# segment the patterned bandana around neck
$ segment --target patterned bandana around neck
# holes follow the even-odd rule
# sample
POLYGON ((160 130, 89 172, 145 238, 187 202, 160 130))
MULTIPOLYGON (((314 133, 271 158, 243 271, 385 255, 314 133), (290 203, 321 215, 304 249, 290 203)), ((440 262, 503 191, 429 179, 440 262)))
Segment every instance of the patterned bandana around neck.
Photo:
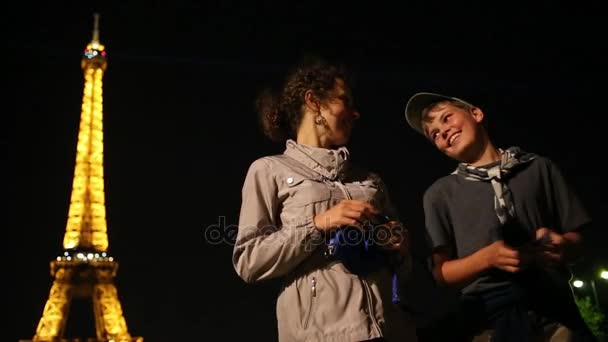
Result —
POLYGON ((510 147, 505 150, 499 149, 501 156, 501 163, 489 168, 477 167, 472 166, 465 163, 460 163, 457 168, 452 174, 456 174, 462 176, 467 180, 476 181, 490 181, 495 194, 494 201, 495 213, 503 226, 510 218, 515 218, 515 210, 511 193, 506 183, 506 178, 513 173, 518 165, 526 164, 537 157, 535 154, 522 151, 519 147, 510 147))

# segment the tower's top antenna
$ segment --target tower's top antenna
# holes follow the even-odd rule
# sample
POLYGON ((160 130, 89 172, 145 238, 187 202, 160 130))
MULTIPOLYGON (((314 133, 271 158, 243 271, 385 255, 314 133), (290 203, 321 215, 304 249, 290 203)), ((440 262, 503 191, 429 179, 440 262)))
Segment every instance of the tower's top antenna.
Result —
POLYGON ((94 18, 94 25, 92 42, 90 43, 96 44, 94 43, 99 44, 99 16, 98 12, 93 14, 94 18))
POLYGON ((104 45, 99 41, 99 16, 98 12, 93 14, 94 19, 94 23, 92 39, 87 45, 84 51, 83 58, 81 65, 84 69, 86 67, 91 63, 102 63, 102 69, 106 67, 105 63, 106 53, 104 45))

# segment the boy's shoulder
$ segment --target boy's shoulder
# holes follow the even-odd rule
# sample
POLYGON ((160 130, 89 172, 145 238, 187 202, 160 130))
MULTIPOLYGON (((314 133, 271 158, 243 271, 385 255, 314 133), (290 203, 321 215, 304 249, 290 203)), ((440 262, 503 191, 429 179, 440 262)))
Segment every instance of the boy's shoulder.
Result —
MULTIPOLYGON (((468 184, 468 182, 461 180, 463 179, 453 172, 452 173, 442 176, 433 181, 430 186, 429 185, 425 191, 425 196, 439 196, 444 195, 448 191, 461 184, 468 184)), ((536 169, 547 170, 549 171, 557 167, 557 165, 554 161, 547 157, 542 155, 536 155, 534 159, 531 161, 530 166, 536 169)))
POLYGON ((536 158, 532 161, 532 165, 535 165, 539 167, 551 167, 556 165, 555 162, 548 157, 541 155, 536 155, 536 158))
POLYGON ((458 180, 457 175, 452 173, 441 177, 432 182, 430 186, 425 190, 424 197, 431 197, 442 196, 448 189, 452 187, 456 184, 458 180))
MULTIPOLYGON (((552 167, 556 166, 556 164, 553 160, 546 156, 542 154, 539 154, 534 152, 530 153, 526 152, 522 152, 527 155, 532 156, 530 165, 531 164, 535 167, 552 167)), ((518 151, 522 151, 519 147, 515 147, 518 151)))
POLYGON ((558 165, 553 160, 546 156, 540 155, 535 155, 534 159, 530 163, 524 167, 519 172, 523 171, 522 174, 530 174, 530 173, 534 174, 545 175, 541 177, 549 177, 555 170, 559 169, 558 165))

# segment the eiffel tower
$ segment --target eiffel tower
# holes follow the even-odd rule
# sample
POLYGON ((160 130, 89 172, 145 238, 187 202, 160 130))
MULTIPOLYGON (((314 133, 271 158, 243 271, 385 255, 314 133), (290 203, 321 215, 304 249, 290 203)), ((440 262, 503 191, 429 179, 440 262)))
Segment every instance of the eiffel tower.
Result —
POLYGON ((33 339, 28 341, 41 342, 143 342, 143 337, 133 337, 129 334, 115 285, 113 281, 119 264, 108 253, 108 241, 106 221, 103 162, 103 137, 102 120, 103 116, 102 79, 107 66, 105 46, 99 42, 99 15, 94 13, 94 27, 92 41, 87 45, 81 60, 85 80, 77 147, 75 169, 66 229, 63 241, 64 253, 50 263, 50 272, 54 280, 33 339), (90 300, 94 316, 96 337, 78 338, 65 338, 70 305, 76 298, 90 300))

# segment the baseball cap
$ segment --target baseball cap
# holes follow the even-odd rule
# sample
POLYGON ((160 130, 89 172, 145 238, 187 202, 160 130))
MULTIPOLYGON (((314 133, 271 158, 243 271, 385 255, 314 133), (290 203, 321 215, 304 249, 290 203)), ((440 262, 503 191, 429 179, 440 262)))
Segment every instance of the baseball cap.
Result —
POLYGON ((468 102, 458 98, 429 92, 419 92, 410 97, 406 105, 405 112, 406 121, 413 129, 424 135, 425 135, 422 125, 422 113, 425 108, 435 103, 443 101, 456 101, 472 107, 474 106, 468 102))

